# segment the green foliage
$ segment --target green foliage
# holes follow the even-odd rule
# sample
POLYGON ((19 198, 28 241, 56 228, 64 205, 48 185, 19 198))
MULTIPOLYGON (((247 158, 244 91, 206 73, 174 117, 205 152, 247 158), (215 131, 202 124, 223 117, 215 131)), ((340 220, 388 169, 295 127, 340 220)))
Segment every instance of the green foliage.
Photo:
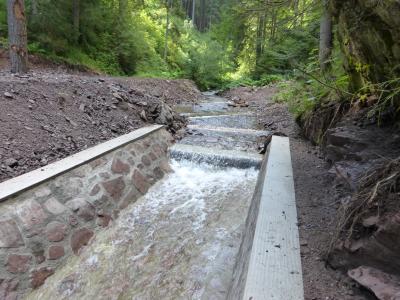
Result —
POLYGON ((7 17, 6 2, 4 1, 0 1, 0 38, 3 37, 3 38, 6 36, 7 32, 7 17))
POLYGON ((281 82, 285 80, 285 77, 279 74, 273 74, 269 75, 267 74, 263 74, 259 80, 248 77, 244 77, 234 80, 232 80, 223 85, 222 88, 224 90, 230 89, 242 86, 258 87, 265 86, 271 84, 275 84, 281 82))
POLYGON ((314 82, 306 82, 298 80, 291 80, 289 81, 284 81, 278 84, 279 92, 274 98, 274 101, 281 103, 287 103, 290 111, 297 117, 301 115, 305 112, 311 110, 315 105, 319 99, 315 89, 314 82))
POLYGON ((295 29, 285 30, 285 33, 276 41, 268 43, 264 52, 260 58, 255 70, 255 75, 259 76, 263 74, 287 74, 292 72, 292 71, 297 65, 306 63, 318 46, 318 20, 314 20, 307 28, 301 30, 295 29))
POLYGON ((221 44, 214 40, 207 34, 201 34, 193 31, 189 34, 186 37, 183 48, 188 55, 188 59, 184 67, 184 71, 188 75, 203 89, 207 89, 219 87, 224 81, 224 75, 233 69, 229 55, 226 54, 221 44))

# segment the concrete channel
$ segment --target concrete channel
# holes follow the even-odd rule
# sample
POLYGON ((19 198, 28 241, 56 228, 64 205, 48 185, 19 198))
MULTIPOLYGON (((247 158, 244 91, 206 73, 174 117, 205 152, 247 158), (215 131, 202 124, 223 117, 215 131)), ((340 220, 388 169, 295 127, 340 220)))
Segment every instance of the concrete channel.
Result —
POLYGON ((262 299, 303 300, 303 287, 296 210, 289 142, 288 138, 274 137, 265 156, 257 153, 257 142, 270 133, 258 130, 256 120, 249 110, 230 108, 226 99, 207 93, 205 101, 197 105, 184 104, 179 108, 181 113, 189 117, 188 135, 170 149, 170 165, 173 172, 157 183, 143 196, 124 211, 112 227, 96 236, 95 240, 78 256, 73 257, 38 289, 28 295, 27 299, 223 299, 262 299))

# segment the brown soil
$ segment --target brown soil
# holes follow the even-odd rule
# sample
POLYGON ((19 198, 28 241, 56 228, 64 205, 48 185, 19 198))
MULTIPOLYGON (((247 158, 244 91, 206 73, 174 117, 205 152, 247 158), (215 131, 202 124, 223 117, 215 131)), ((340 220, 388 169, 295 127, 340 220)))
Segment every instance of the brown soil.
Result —
POLYGON ((374 299, 374 298, 360 290, 357 284, 347 276, 327 266, 323 258, 335 230, 337 211, 343 192, 340 187, 332 185, 332 175, 329 171, 330 166, 325 160, 320 150, 302 137, 300 128, 296 124, 292 116, 285 105, 273 103, 272 98, 276 91, 275 87, 257 88, 250 88, 242 87, 223 93, 227 98, 239 98, 249 102, 250 106, 255 107, 258 114, 260 125, 269 131, 282 133, 290 137, 293 168, 295 181, 296 195, 298 210, 301 247, 305 295, 305 300, 319 300, 374 299))
POLYGON ((40 167, 97 144, 151 123, 161 123, 166 125, 173 134, 182 127, 185 121, 162 104, 172 107, 182 101, 196 101, 201 95, 193 83, 187 80, 172 80, 104 77, 81 73, 69 74, 65 72, 66 68, 61 65, 60 69, 44 70, 36 66, 28 75, 19 77, 11 75, 6 69, 0 70, 0 182, 40 167))

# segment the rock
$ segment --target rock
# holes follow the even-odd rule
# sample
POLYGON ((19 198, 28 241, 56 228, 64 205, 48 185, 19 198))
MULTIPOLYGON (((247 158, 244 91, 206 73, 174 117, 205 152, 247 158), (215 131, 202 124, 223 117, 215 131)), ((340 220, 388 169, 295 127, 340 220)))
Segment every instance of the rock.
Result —
POLYGON ((83 220, 87 222, 93 220, 95 216, 95 208, 91 205, 89 203, 79 209, 78 214, 79 217, 83 219, 83 220))
POLYGON ((31 284, 32 288, 36 289, 37 288, 44 284, 45 280, 50 276, 54 274, 54 270, 50 268, 44 267, 33 271, 31 274, 31 284))
POLYGON ((172 125, 172 123, 174 119, 174 115, 172 109, 168 105, 163 102, 162 102, 158 105, 157 110, 157 116, 155 119, 156 123, 159 124, 168 125, 172 125))
POLYGON ((126 186, 124 182, 123 178, 122 176, 115 179, 101 183, 110 196, 116 201, 118 201, 121 197, 122 196, 126 186))
POLYGON ((90 196, 94 196, 98 194, 100 192, 101 188, 99 184, 96 184, 92 189, 90 193, 90 196))
POLYGON ((108 226, 112 219, 113 218, 109 215, 105 214, 101 216, 98 216, 97 223, 97 225, 104 228, 108 226))
POLYGON ((30 200, 26 202, 21 204, 17 209, 16 207, 16 213, 21 220, 24 227, 28 230, 30 230, 33 226, 41 224, 46 220, 48 216, 47 214, 42 207, 37 201, 33 200, 30 200))
POLYGON ((85 199, 81 198, 78 198, 71 200, 65 203, 65 205, 73 211, 76 212, 81 208, 88 204, 85 199))
POLYGON ((130 166, 127 164, 121 161, 121 160, 117 158, 115 159, 114 159, 112 164, 111 169, 114 174, 128 174, 130 171, 130 166))
POLYGON ((6 159, 4 163, 8 166, 12 168, 18 166, 18 164, 19 164, 17 160, 13 158, 8 158, 10 159, 6 159))
POLYGON ((56 215, 62 214, 67 208, 67 207, 60 203, 57 199, 53 198, 49 198, 44 204, 44 206, 47 210, 48 211, 53 214, 56 215))
POLYGON ((12 94, 8 92, 6 92, 4 93, 4 97, 5 97, 9 99, 13 99, 14 98, 12 94))
POLYGON ((116 92, 115 92, 111 95, 113 95, 113 97, 119 101, 124 101, 124 96, 116 92))
POLYGON ((151 162, 149 158, 145 155, 144 154, 141 160, 142 162, 145 166, 150 166, 151 164, 151 162))
POLYGON ((32 257, 29 255, 12 254, 8 256, 6 264, 7 270, 11 273, 15 273, 13 274, 20 273, 24 273, 28 271, 32 257))
POLYGON ((65 224, 55 221, 50 223, 46 226, 46 236, 49 242, 58 242, 63 240, 66 235, 67 227, 65 224))
POLYGON ((157 168, 154 168, 153 172, 155 177, 159 180, 163 178, 164 177, 164 173, 162 169, 159 167, 155 167, 157 168))
POLYGON ((147 192, 150 186, 149 182, 147 180, 142 174, 140 171, 136 170, 135 171, 133 175, 133 183, 136 188, 143 194, 147 192))
POLYGON ((48 252, 48 259, 51 260, 56 260, 64 256, 65 255, 65 251, 63 246, 55 245, 51 246, 50 245, 48 252))
POLYGON ((151 151, 148 155, 152 161, 156 161, 157 160, 157 156, 152 152, 151 151))
POLYGON ((369 216, 371 217, 365 218, 362 222, 363 226, 367 228, 372 227, 377 225, 379 220, 379 216, 369 216))
POLYGON ((390 274, 385 273, 377 269, 372 268, 370 267, 363 266, 349 271, 348 274, 351 278, 361 285, 373 292, 378 299, 383 300, 391 300, 400 299, 400 278, 390 274))
POLYGON ((87 245, 94 234, 93 231, 86 228, 82 228, 77 230, 72 234, 71 239, 71 247, 75 255, 76 254, 77 255, 82 247, 87 245))
POLYGON ((16 291, 19 284, 19 280, 17 278, 7 279, 1 278, 0 281, 0 299, 9 300, 16 300, 18 299, 18 295, 16 291))
POLYGON ((15 221, 11 219, 6 220, 0 221, 0 248, 17 248, 25 245, 22 236, 18 227, 15 221))
POLYGON ((143 121, 147 121, 147 116, 145 110, 142 110, 140 113, 140 117, 143 121))
POLYGON ((70 117, 65 116, 65 119, 74 127, 78 127, 78 124, 69 118, 70 117))

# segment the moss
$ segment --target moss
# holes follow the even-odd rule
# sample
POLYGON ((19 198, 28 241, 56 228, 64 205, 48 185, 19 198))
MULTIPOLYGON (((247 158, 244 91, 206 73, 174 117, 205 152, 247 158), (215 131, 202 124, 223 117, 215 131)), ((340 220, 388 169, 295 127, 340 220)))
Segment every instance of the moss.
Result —
POLYGON ((338 26, 338 37, 341 42, 342 51, 346 59, 345 63, 345 67, 350 77, 351 89, 356 90, 362 88, 370 82, 377 83, 400 76, 400 68, 393 68, 400 65, 400 17, 400 3, 397 1, 378 1, 371 0, 367 1, 355 0, 334 0, 332 3, 338 26))

